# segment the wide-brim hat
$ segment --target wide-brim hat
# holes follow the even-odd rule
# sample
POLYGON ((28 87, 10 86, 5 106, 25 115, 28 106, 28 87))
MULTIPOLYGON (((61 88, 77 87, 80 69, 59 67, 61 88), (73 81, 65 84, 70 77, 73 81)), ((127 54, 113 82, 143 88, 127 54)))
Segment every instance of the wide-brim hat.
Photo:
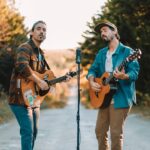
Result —
POLYGON ((100 29, 105 26, 107 26, 115 30, 116 31, 117 31, 117 27, 112 23, 108 21, 102 21, 96 25, 94 29, 95 32, 100 33, 100 29))

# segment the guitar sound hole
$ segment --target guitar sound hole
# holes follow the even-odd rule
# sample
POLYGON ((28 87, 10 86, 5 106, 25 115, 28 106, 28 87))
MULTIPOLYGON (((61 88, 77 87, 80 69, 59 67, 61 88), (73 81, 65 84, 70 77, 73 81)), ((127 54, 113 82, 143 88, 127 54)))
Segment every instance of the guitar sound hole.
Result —
POLYGON ((103 78, 102 83, 104 85, 108 84, 107 83, 107 82, 106 78, 103 78))
POLYGON ((96 97, 98 98, 99 96, 98 97, 98 92, 95 92, 96 97))

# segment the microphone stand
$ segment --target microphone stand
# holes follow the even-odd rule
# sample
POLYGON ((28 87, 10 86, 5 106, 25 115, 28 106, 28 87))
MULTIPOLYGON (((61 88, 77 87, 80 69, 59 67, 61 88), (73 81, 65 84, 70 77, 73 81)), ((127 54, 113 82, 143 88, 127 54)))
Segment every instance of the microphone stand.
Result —
POLYGON ((77 123, 77 150, 80 150, 80 70, 81 56, 81 50, 78 48, 76 51, 76 57, 77 69, 78 67, 77 72, 78 72, 77 77, 78 92, 78 104, 77 107, 78 105, 77 114, 77 119, 76 117, 77 123))

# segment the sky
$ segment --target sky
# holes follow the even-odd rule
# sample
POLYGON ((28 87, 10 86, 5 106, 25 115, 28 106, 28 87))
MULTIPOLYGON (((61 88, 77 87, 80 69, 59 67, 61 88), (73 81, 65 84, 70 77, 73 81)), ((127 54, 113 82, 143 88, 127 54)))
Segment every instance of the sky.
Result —
POLYGON ((91 21, 91 17, 100 12, 101 8, 107 0, 16 0, 16 8, 18 9, 22 16, 25 16, 25 20, 24 22, 26 26, 30 29, 31 29, 32 26, 36 21, 41 20, 45 21, 47 25, 47 37, 43 44, 41 45, 43 49, 64 49, 75 48, 79 46, 78 43, 79 42, 83 41, 82 34, 86 29, 88 29, 86 24, 91 21))

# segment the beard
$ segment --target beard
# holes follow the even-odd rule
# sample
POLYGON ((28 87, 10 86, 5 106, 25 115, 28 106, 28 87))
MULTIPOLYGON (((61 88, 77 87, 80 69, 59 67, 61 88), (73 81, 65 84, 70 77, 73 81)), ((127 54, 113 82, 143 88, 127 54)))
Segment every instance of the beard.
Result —
POLYGON ((45 35, 39 35, 39 39, 40 41, 44 41, 46 37, 45 35))
POLYGON ((109 42, 113 40, 115 36, 113 35, 107 36, 103 35, 102 38, 102 40, 106 43, 111 43, 109 42))
POLYGON ((106 40, 103 40, 104 45, 109 45, 110 41, 106 40))
POLYGON ((105 44, 109 44, 110 41, 108 37, 106 36, 102 36, 102 39, 105 44))

